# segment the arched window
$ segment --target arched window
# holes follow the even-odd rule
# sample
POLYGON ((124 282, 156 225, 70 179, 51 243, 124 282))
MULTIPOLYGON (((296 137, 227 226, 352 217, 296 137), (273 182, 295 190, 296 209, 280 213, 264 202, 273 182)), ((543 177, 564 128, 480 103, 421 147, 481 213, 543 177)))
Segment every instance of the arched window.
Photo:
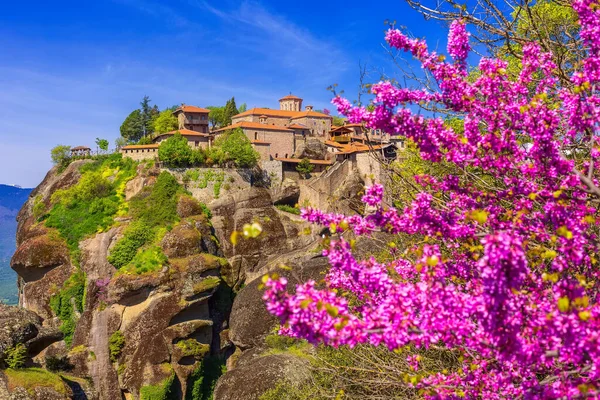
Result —
POLYGON ((254 135, 254 139, 257 140, 258 140, 258 132, 255 132, 254 135))

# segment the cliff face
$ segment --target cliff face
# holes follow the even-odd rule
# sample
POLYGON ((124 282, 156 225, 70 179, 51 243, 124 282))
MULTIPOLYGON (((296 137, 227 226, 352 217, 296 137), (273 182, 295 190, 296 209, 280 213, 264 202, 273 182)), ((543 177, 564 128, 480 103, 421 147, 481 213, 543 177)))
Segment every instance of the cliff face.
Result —
MULTIPOLYGON (((311 251, 319 235, 298 218, 274 207, 271 191, 257 187, 230 188, 204 206, 183 189, 180 171, 162 171, 149 164, 137 164, 113 157, 105 160, 73 162, 63 171, 52 169, 18 214, 17 249, 10 264, 19 276, 19 305, 37 315, 39 330, 46 329, 54 333, 53 339, 29 348, 27 365, 55 369, 64 382, 89 382, 60 390, 54 387, 52 397, 32 379, 12 376, 9 370, 0 377, 0 389, 26 398, 149 399, 209 399, 220 375, 227 371, 217 386, 214 400, 258 398, 262 389, 243 383, 248 372, 269 363, 260 385, 271 387, 288 371, 299 371, 305 363, 300 360, 276 357, 271 361, 252 357, 276 324, 265 310, 256 278, 285 264, 292 264, 296 281, 317 277, 326 264, 311 251), (231 233, 252 222, 259 222, 265 231, 256 240, 241 240, 235 247, 230 242, 231 233)), ((13 349, 17 341, 8 341, 5 347, 13 349)))

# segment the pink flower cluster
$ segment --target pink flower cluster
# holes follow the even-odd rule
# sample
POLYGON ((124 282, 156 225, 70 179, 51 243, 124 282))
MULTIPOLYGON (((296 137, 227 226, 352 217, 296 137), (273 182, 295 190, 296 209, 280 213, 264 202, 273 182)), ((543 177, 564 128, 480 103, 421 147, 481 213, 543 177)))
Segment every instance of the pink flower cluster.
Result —
POLYGON ((354 258, 351 245, 339 235, 324 252, 332 266, 321 289, 313 281, 298 286, 294 295, 288 293, 285 279, 268 279, 264 296, 269 311, 281 319, 284 334, 334 346, 367 343, 395 349, 410 344, 420 347, 441 346, 461 353, 462 368, 435 374, 420 370, 415 358, 409 364, 422 375, 418 385, 429 398, 509 399, 600 398, 600 270, 598 208, 598 158, 600 154, 600 3, 596 0, 575 0, 571 3, 580 17, 582 43, 590 50, 579 71, 572 78, 573 88, 558 87, 551 56, 534 44, 524 46, 521 72, 517 81, 509 78, 506 61, 483 58, 479 64, 480 75, 473 82, 466 77, 466 60, 470 49, 464 21, 453 22, 447 50, 456 62, 449 63, 427 48, 425 41, 409 38, 396 29, 388 31, 385 38, 392 47, 411 53, 436 79, 440 89, 438 93, 398 88, 386 81, 373 85, 373 107, 357 107, 339 96, 331 102, 351 121, 413 140, 424 160, 453 163, 457 170, 470 172, 436 176, 422 175, 415 178, 422 191, 402 210, 384 206, 383 186, 368 187, 362 200, 373 210, 364 216, 326 213, 310 208, 301 211, 306 221, 330 227, 337 235, 351 229, 358 236, 378 231, 421 237, 420 243, 403 250, 389 249, 396 258, 388 263, 354 258), (414 113, 406 106, 424 102, 438 103, 464 116, 464 132, 456 132, 439 119, 414 113))

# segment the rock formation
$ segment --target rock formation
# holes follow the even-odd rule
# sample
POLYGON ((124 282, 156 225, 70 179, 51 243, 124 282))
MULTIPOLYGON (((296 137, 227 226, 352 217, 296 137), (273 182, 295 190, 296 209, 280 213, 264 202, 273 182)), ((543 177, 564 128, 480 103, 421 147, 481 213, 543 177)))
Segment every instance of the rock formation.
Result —
POLYGON ((152 246, 141 247, 127 266, 117 268, 109 261, 120 243, 130 235, 138 217, 131 212, 130 204, 146 201, 160 180, 158 168, 140 165, 126 181, 119 181, 119 168, 111 167, 102 172, 102 177, 116 182, 118 209, 105 227, 94 230, 74 244, 67 240, 65 231, 47 226, 41 208, 47 213, 56 206, 56 191, 73 187, 86 180, 84 175, 98 166, 90 161, 76 161, 62 172, 52 169, 18 214, 17 249, 10 263, 19 276, 20 308, 0 308, 0 361, 4 350, 24 342, 29 352, 29 365, 46 369, 25 369, 26 373, 49 373, 47 381, 57 385, 14 386, 19 380, 10 369, 0 377, 0 398, 29 399, 79 398, 96 399, 155 399, 148 393, 163 393, 178 399, 205 399, 198 394, 215 389, 214 400, 237 399, 255 399, 282 379, 294 382, 304 381, 308 377, 306 360, 287 354, 272 354, 265 350, 265 339, 277 325, 277 321, 267 313, 258 288, 261 275, 275 271, 287 275, 293 283, 312 279, 319 280, 328 263, 313 250, 319 238, 318 231, 295 216, 279 210, 273 204, 296 204, 300 189, 292 182, 286 182, 277 190, 255 187, 228 191, 204 206, 184 192, 176 195, 176 221, 155 229, 159 238, 152 246), (262 225, 263 233, 255 239, 242 239, 234 246, 229 238, 255 221, 262 225), (46 370, 59 361, 57 374, 46 370), (226 364, 227 372, 215 383, 226 364))

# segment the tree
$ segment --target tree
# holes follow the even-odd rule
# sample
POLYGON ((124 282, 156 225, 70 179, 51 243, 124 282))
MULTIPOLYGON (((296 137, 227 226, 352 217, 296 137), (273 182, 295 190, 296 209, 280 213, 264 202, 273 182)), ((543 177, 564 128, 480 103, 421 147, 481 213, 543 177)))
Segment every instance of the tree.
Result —
POLYGON ((184 167, 190 164, 192 156, 192 150, 188 144, 188 140, 178 132, 160 144, 158 151, 159 158, 161 162, 170 167, 184 167))
POLYGON ((66 167, 70 163, 71 159, 71 147, 66 145, 56 145, 51 151, 51 157, 53 164, 62 168, 66 167))
POLYGON ((424 40, 410 38, 395 28, 387 31, 386 39, 392 48, 411 53, 435 79, 439 89, 435 92, 398 87, 388 80, 372 85, 372 107, 356 106, 337 95, 332 101, 349 122, 403 136, 415 145, 425 163, 438 165, 437 174, 424 173, 414 177, 413 196, 390 208, 381 184, 367 188, 362 200, 371 210, 367 216, 332 214, 309 208, 301 214, 308 221, 329 227, 333 237, 324 244, 331 267, 324 286, 311 281, 298 285, 292 295, 286 291, 286 278, 265 278, 267 309, 281 320, 281 333, 327 345, 352 347, 365 342, 399 352, 411 346, 439 351, 449 361, 448 368, 434 372, 423 371, 418 357, 407 357, 412 372, 396 377, 428 399, 595 398, 599 396, 600 347, 597 342, 600 321, 597 240, 599 234, 600 166, 600 8, 589 0, 574 0, 572 4, 579 17, 581 44, 587 51, 580 68, 567 82, 552 60, 559 56, 545 53, 537 43, 524 43, 521 70, 516 78, 509 73, 506 60, 481 58, 478 77, 468 75, 469 36, 463 19, 454 21, 449 28, 448 51, 453 63, 428 50, 424 40), (402 240, 390 242, 384 261, 354 256, 352 243, 341 234, 350 230, 360 236, 382 231, 402 240), (463 123, 446 123, 441 118, 413 112, 415 104, 438 103, 461 116, 463 123))
POLYGON ((211 149, 209 156, 215 162, 219 164, 225 164, 231 162, 237 167, 242 168, 247 168, 255 166, 258 162, 260 158, 259 154, 255 151, 249 140, 239 127, 225 133, 215 140, 214 146, 211 149))
POLYGON ((141 122, 142 126, 143 136, 147 136, 153 133, 154 125, 154 121, 159 113, 159 108, 155 105, 151 108, 150 103, 151 99, 146 95, 140 103, 141 107, 140 112, 141 122))
POLYGON ((178 129, 179 125, 178 119, 173 114, 173 112, 170 108, 165 110, 161 111, 157 117, 154 122, 154 126, 153 131, 156 133, 164 133, 173 131, 178 129))
POLYGON ((208 118, 212 129, 225 126, 224 122, 224 107, 210 106, 206 108, 210 110, 208 118))
POLYGON ((523 57, 522 46, 528 43, 537 42, 547 52, 552 55, 559 71, 557 75, 562 85, 569 84, 571 74, 575 65, 585 57, 585 51, 577 35, 578 27, 576 14, 570 6, 570 2, 544 0, 535 2, 508 0, 504 2, 505 8, 492 2, 481 0, 461 5, 453 1, 436 0, 432 3, 419 0, 405 0, 409 5, 422 14, 427 19, 450 22, 461 18, 472 27, 472 38, 484 47, 487 52, 499 58, 513 57, 519 60, 523 57))
POLYGON ((231 125, 232 121, 232 117, 238 114, 239 114, 239 112, 236 106, 235 99, 233 96, 230 100, 228 100, 224 108, 223 114, 223 118, 222 122, 224 126, 226 126, 231 125))
POLYGON ((138 109, 131 112, 120 127, 121 136, 128 140, 130 142, 137 142, 140 138, 144 136, 144 123, 142 119, 142 112, 138 109))
POLYGON ((238 113, 242 113, 246 111, 247 109, 247 105, 246 103, 242 103, 238 108, 238 113))
POLYGON ((118 137, 115 141, 115 146, 117 150, 120 150, 122 147, 127 145, 127 139, 123 137, 118 137))
POLYGON ((312 172, 314 170, 314 166, 310 161, 308 158, 303 158, 298 164, 296 168, 297 172, 303 177, 305 178, 309 176, 312 172))
POLYGON ((96 140, 95 142, 98 148, 103 151, 105 152, 108 151, 109 142, 105 139, 96 138, 96 140))
POLYGON ((346 121, 346 119, 342 117, 336 116, 332 116, 333 120, 332 119, 332 124, 336 126, 341 126, 345 125, 346 121))

